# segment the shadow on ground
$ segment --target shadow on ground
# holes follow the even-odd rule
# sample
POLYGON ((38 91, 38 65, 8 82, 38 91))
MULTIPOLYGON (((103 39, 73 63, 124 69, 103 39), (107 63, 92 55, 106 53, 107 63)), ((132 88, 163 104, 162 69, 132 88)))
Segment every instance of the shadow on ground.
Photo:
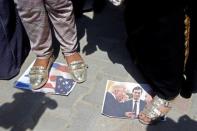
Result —
MULTIPOLYGON (((132 55, 132 50, 128 47, 126 47, 126 45, 127 37, 124 14, 125 16, 124 9, 124 5, 120 6, 117 7, 112 5, 110 2, 105 2, 106 6, 100 6, 104 8, 101 12, 99 10, 99 13, 94 13, 93 18, 90 18, 84 15, 82 15, 80 19, 78 19, 77 23, 78 35, 79 41, 85 34, 86 32, 87 36, 87 45, 81 49, 83 53, 87 54, 85 55, 90 55, 94 53, 98 50, 100 50, 106 52, 110 60, 114 63, 122 64, 128 73, 139 83, 147 83, 143 76, 140 72, 139 70, 134 63, 134 60, 129 56, 132 55)), ((197 76, 195 75, 191 77, 193 77, 192 93, 197 93, 197 83, 196 85, 197 76)), ((196 72, 197 72, 195 67, 195 69, 192 68, 193 72, 196 72)), ((134 22, 130 24, 138 24, 134 22)), ((103 3, 101 2, 101 4, 105 4, 103 3)), ((197 73, 194 73, 192 74, 197 74, 197 73)), ((187 90, 189 90, 188 87, 187 90)), ((136 14, 138 13, 137 11, 136 14)))
POLYGON ((144 79, 143 78, 136 67, 131 58, 126 47, 126 38, 127 38, 124 21, 124 7, 122 6, 118 7, 114 6, 108 2, 105 7, 102 11, 98 13, 94 13, 93 18, 89 18, 88 16, 82 15, 77 21, 78 39, 80 40, 84 36, 86 32, 87 36, 87 45, 84 45, 86 46, 80 49, 80 50, 87 55, 92 55, 90 54, 96 53, 97 50, 100 50, 106 52, 110 60, 114 63, 122 64, 126 70, 134 79, 140 83, 144 83, 144 79))
POLYGON ((166 122, 163 122, 156 124, 158 125, 147 126, 147 131, 167 131, 165 130, 170 131, 196 131, 197 129, 197 121, 194 120, 189 117, 190 116, 185 115, 181 117, 180 117, 177 122, 176 122, 169 118, 168 117, 166 122))
POLYGON ((33 129, 36 125, 38 122, 40 118, 47 108, 51 109, 55 109, 57 106, 57 105, 56 101, 48 97, 41 93, 21 92, 22 93, 17 93, 13 95, 14 100, 10 103, 6 103, 0 106, 0 128, 9 129, 11 130, 9 131, 25 131, 28 129, 33 129))

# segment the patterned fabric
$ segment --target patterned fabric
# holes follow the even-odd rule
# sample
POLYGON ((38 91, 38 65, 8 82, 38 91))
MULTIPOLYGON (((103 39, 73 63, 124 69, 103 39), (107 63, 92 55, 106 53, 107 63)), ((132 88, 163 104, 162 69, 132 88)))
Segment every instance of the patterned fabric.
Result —
POLYGON ((33 52, 39 57, 43 58, 49 56, 52 52, 52 28, 54 32, 57 39, 61 44, 61 48, 64 55, 67 55, 73 52, 77 49, 77 35, 75 22, 73 12, 73 8, 71 0, 15 0, 19 14, 26 30, 28 34, 33 52), (49 22, 50 20, 51 22, 51 26, 50 26, 49 22))
POLYGON ((67 79, 61 76, 57 76, 56 78, 56 82, 55 93, 58 94, 67 94, 70 90, 71 92, 71 89, 75 83, 74 80, 70 79, 67 79))

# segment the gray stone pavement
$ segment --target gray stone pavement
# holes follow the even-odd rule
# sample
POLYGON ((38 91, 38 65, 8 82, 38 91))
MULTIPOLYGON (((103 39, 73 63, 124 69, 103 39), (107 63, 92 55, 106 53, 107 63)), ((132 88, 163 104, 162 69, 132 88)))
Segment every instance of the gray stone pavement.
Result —
MULTIPOLYGON (((0 80, 0 131, 78 131, 167 131, 193 131, 197 130, 197 95, 194 93, 191 99, 184 99, 179 97, 175 100, 173 109, 169 114, 166 122, 162 122, 155 126, 145 126, 141 124, 136 120, 111 118, 101 115, 101 111, 105 87, 107 80, 112 80, 144 83, 145 82, 134 66, 124 45, 126 37, 121 9, 111 7, 107 7, 101 14, 93 15, 93 12, 85 13, 83 17, 77 21, 78 25, 81 52, 85 60, 89 66, 88 73, 88 80, 84 83, 78 84, 69 96, 47 95, 36 93, 27 92, 13 88, 14 83, 20 76, 34 59, 34 56, 31 52, 30 54, 22 67, 20 74, 14 78, 8 81, 0 80)), ((60 52, 57 61, 65 62, 60 52)))

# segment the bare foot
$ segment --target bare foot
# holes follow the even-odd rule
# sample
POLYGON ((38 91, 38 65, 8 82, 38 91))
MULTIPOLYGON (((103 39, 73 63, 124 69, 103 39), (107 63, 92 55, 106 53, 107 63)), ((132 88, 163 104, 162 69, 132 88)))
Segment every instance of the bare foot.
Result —
POLYGON ((65 56, 65 58, 67 62, 67 64, 69 64, 74 61, 83 61, 83 60, 80 54, 76 52, 74 54, 67 56, 65 56))
POLYGON ((33 66, 41 66, 45 68, 43 69, 46 69, 48 65, 50 58, 49 56, 49 58, 41 59, 37 58, 33 66))

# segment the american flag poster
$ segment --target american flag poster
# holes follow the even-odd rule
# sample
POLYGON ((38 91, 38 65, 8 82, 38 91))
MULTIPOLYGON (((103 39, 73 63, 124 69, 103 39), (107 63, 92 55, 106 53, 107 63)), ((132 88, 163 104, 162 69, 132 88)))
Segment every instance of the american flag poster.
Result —
POLYGON ((75 87, 76 83, 72 78, 70 74, 69 75, 68 67, 64 64, 56 62, 54 62, 52 66, 49 74, 49 78, 46 84, 41 88, 36 90, 32 90, 29 82, 29 78, 28 74, 33 64, 33 62, 31 65, 22 75, 16 82, 15 85, 15 87, 21 89, 25 89, 30 90, 34 92, 40 92, 53 94, 64 95, 69 95, 69 94, 73 89, 75 87))

